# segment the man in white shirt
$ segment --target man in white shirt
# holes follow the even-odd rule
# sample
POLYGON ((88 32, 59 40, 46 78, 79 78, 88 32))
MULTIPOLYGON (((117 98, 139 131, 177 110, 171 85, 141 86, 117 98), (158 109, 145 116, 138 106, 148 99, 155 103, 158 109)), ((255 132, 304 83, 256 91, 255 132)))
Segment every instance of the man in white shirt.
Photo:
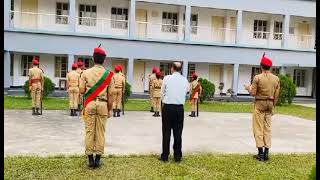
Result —
POLYGON ((187 79, 180 74, 182 66, 180 62, 174 62, 171 69, 172 75, 164 76, 162 87, 161 87, 163 107, 162 110, 162 137, 163 135, 162 144, 162 152, 161 156, 159 160, 166 162, 170 153, 170 143, 171 129, 173 130, 174 142, 173 148, 174 150, 174 158, 176 162, 180 162, 182 157, 182 153, 181 149, 182 145, 182 139, 181 137, 183 128, 184 116, 184 106, 186 95, 189 89, 189 84, 187 79))

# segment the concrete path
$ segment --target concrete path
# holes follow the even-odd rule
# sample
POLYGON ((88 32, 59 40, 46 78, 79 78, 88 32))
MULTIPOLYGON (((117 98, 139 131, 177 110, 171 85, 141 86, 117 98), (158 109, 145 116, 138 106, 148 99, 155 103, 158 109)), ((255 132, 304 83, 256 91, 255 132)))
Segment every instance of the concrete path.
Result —
MULTIPOLYGON (((80 117, 69 117, 67 111, 44 111, 42 116, 31 116, 31 111, 19 110, 5 110, 4 115, 4 149, 5 155, 32 154, 36 154, 42 156, 60 154, 84 154, 84 124, 80 117)), ((183 133, 183 152, 213 152, 236 153, 255 153, 256 151, 252 130, 251 114, 245 113, 216 113, 202 112, 198 118, 190 118, 186 112, 185 117, 185 121, 183 133)), ((108 119, 106 133, 106 154, 131 154, 160 153, 162 140, 161 131, 161 117, 154 118, 150 112, 132 112, 126 112, 124 117, 108 119)), ((273 118, 273 131, 272 152, 316 152, 316 125, 315 121, 307 120, 290 116, 280 115, 275 115, 273 118)))

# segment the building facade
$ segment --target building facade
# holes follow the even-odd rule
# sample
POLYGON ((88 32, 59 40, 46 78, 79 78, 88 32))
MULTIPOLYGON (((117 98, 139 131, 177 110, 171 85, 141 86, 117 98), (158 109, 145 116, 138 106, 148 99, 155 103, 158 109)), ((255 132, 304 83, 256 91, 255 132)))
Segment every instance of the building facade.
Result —
MULTIPOLYGON (((25 83, 32 60, 34 56, 39 57, 41 68, 45 71, 45 75, 54 81, 57 88, 64 85, 67 71, 71 69, 71 65, 80 59, 85 62, 86 67, 92 66, 92 49, 100 44, 108 51, 108 59, 104 65, 109 68, 113 68, 117 64, 123 64, 125 73, 134 93, 142 93, 148 91, 148 77, 153 66, 157 66, 166 74, 170 74, 170 63, 174 61, 181 61, 183 65, 183 75, 189 78, 193 71, 198 72, 199 76, 208 79, 218 87, 220 83, 224 84, 223 92, 232 89, 237 95, 248 94, 242 86, 251 82, 253 76, 259 72, 260 59, 264 51, 274 62, 273 74, 289 74, 297 86, 297 96, 304 96, 315 97, 315 82, 316 52, 315 48, 316 16, 316 1, 290 0, 271 0, 267 1, 245 0, 240 1, 226 0, 90 0, 4 0, 4 88, 20 87, 25 83)), ((217 87, 216 94, 220 93, 217 87)))

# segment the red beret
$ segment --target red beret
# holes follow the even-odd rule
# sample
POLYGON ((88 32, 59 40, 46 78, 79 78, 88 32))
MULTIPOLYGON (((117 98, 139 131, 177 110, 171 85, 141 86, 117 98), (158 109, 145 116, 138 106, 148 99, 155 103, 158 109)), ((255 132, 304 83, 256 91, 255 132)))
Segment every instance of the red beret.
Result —
POLYGON ((193 72, 192 75, 192 77, 198 77, 198 73, 197 75, 196 72, 193 72))
POLYGON ((267 66, 271 67, 272 65, 272 60, 269 58, 265 56, 265 55, 264 53, 262 59, 261 57, 261 62, 260 63, 266 66, 267 66))
POLYGON ((37 59, 33 59, 32 62, 34 65, 39 65, 39 61, 37 59))
POLYGON ((118 65, 117 65, 114 67, 115 71, 120 71, 121 67, 118 65))
POLYGON ((95 48, 94 49, 94 53, 100 53, 98 54, 106 55, 106 51, 101 47, 100 48, 100 44, 99 47, 95 48))
POLYGON ((123 69, 123 65, 119 64, 120 71, 121 70, 123 69))
POLYGON ((79 60, 78 59, 77 65, 79 66, 83 66, 83 62, 79 60))
POLYGON ((156 75, 162 76, 163 74, 159 69, 157 72, 156 70, 156 75))
POLYGON ((156 67, 153 67, 152 71, 155 72, 159 71, 160 70, 156 67))
POLYGON ((73 64, 72 65, 72 69, 77 69, 78 67, 79 66, 75 63, 73 64))

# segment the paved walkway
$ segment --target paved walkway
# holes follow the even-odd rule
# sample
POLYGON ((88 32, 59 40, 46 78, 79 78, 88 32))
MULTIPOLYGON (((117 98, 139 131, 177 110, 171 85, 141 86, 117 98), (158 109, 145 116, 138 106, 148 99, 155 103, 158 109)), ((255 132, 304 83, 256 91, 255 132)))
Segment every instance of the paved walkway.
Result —
MULTIPOLYGON (((30 154, 44 155, 65 154, 83 154, 84 150, 84 124, 79 117, 69 117, 67 111, 44 111, 42 116, 31 116, 31 111, 19 110, 5 110, 4 115, 4 149, 5 155, 30 154)), ((189 118, 186 112, 183 136, 183 152, 213 152, 236 153, 255 153, 256 149, 252 133, 251 122, 251 114, 245 113, 216 113, 202 112, 198 118, 189 118)), ((152 117, 150 112, 132 112, 126 112, 124 117, 108 119, 106 134, 106 154, 124 154, 159 153, 161 149, 161 117, 152 117)), ((272 152, 316 152, 316 125, 315 121, 307 120, 290 116, 280 115, 275 115, 273 122, 273 131, 272 152)))

